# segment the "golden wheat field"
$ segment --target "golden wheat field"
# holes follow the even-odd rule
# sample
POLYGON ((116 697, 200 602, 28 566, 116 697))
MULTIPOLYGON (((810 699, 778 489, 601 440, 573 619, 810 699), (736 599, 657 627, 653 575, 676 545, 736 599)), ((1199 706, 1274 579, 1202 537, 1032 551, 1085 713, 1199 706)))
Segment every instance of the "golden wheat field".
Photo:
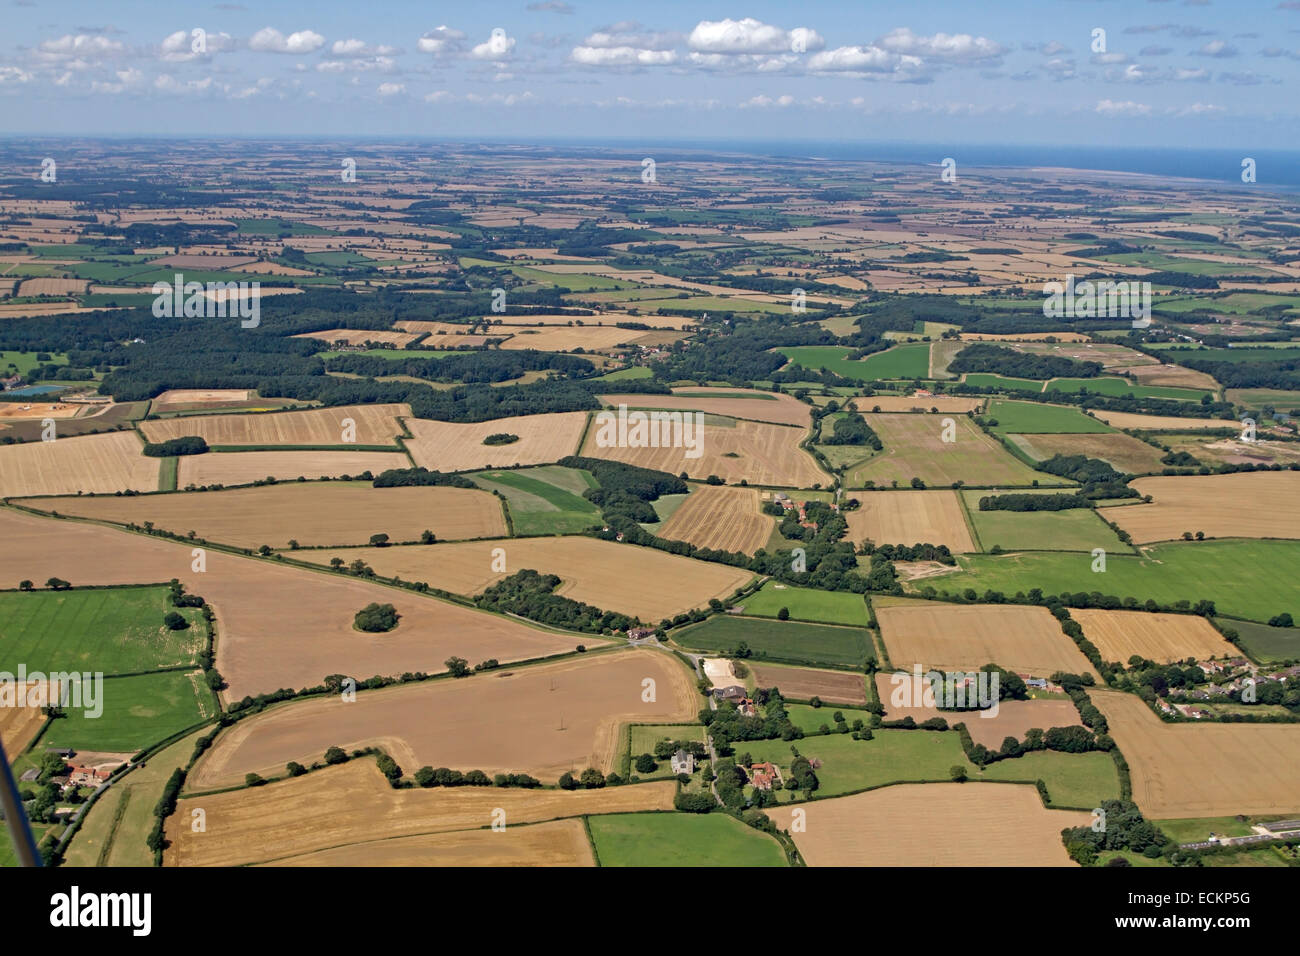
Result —
POLYGON ((512 350, 532 349, 553 352, 570 352, 579 348, 589 351, 607 350, 617 346, 634 344, 649 336, 664 336, 664 332, 649 332, 642 330, 623 329, 615 326, 590 326, 572 327, 559 325, 527 326, 492 326, 490 333, 494 337, 501 334, 511 335, 501 345, 501 349, 512 350))
POLYGON ((957 492, 950 490, 892 490, 887 492, 859 492, 855 496, 861 503, 861 507, 843 512, 849 528, 848 538, 856 543, 871 541, 877 545, 926 543, 948 546, 953 553, 965 553, 979 550, 973 542, 957 492))
POLYGON ((1111 411, 1097 409, 1092 412, 1098 419, 1119 429, 1152 430, 1193 430, 1227 428, 1240 430, 1240 424, 1235 420, 1173 417, 1111 411))
MULTIPOLYGON (((708 418, 703 426, 690 434, 697 442, 694 449, 683 447, 623 447, 607 443, 600 426, 602 420, 598 415, 588 432, 582 455, 605 458, 636 466, 678 474, 684 472, 691 478, 702 480, 713 474, 730 484, 738 484, 743 480, 752 485, 802 488, 830 482, 830 476, 821 471, 812 457, 798 446, 808 432, 804 428, 730 419, 708 418), (699 452, 696 457, 687 457, 691 451, 699 452)), ((607 429, 609 439, 616 439, 615 427, 607 429)))
POLYGON ((495 811, 503 811, 506 826, 598 814, 671 809, 676 782, 666 781, 592 790, 529 790, 517 788, 470 787, 394 790, 372 760, 363 758, 268 786, 181 798, 165 832, 171 844, 164 856, 165 866, 233 866, 286 859, 312 852, 372 841, 378 833, 392 838, 428 833, 474 830, 493 824, 495 811), (205 810, 207 832, 194 833, 189 824, 194 807, 205 810))
POLYGON ((863 675, 834 671, 763 663, 745 662, 759 687, 778 688, 785 697, 796 699, 810 699, 816 696, 829 703, 860 704, 868 703, 863 675))
POLYGON ((1134 654, 1159 663, 1171 663, 1193 657, 1201 659, 1237 656, 1238 652, 1209 621, 1198 615, 1157 613, 1092 609, 1071 609, 1071 616, 1082 628, 1085 636, 1097 647, 1103 659, 1127 665, 1128 658, 1134 654))
POLYGON ((700 485, 694 488, 657 532, 660 537, 671 540, 686 541, 699 547, 750 554, 765 545, 774 527, 774 519, 760 512, 759 491, 755 488, 700 485))
POLYGON ((423 682, 361 693, 353 704, 334 696, 293 703, 242 721, 222 735, 194 768, 188 782, 193 791, 240 785, 249 771, 267 777, 282 775, 288 760, 309 765, 333 745, 348 750, 379 745, 409 772, 425 765, 497 773, 527 773, 549 783, 567 771, 578 772, 590 766, 607 772, 613 768, 621 727, 628 723, 670 723, 693 720, 699 705, 692 673, 674 657, 645 648, 578 656, 554 663, 487 671, 464 679, 423 682), (652 700, 646 700, 646 680, 652 681, 652 700))
POLYGON ((1282 471, 1199 476, 1158 476, 1135 480, 1131 486, 1141 494, 1153 496, 1152 502, 1116 508, 1106 513, 1139 543, 1178 539, 1186 532, 1203 532, 1207 537, 1300 538, 1300 472, 1282 471))
POLYGON ((1078 811, 1046 810, 1033 786, 974 783, 954 784, 900 784, 853 795, 767 810, 779 829, 790 829, 794 814, 802 810, 804 831, 791 834, 809 866, 975 866, 1071 866, 1059 833, 1063 828, 1089 825, 1091 814, 1078 811))
POLYGON ((414 437, 405 443, 416 465, 445 472, 520 465, 548 464, 575 453, 587 420, 586 412, 565 412, 495 419, 487 422, 466 424, 409 418, 407 425, 414 437), (484 439, 493 434, 518 435, 518 441, 500 445, 484 445, 484 439))
POLYGON ((1134 801, 1148 818, 1162 819, 1222 816, 1241 814, 1291 814, 1300 809, 1300 724, 1202 723, 1164 723, 1140 698, 1132 694, 1106 690, 1091 690, 1090 697, 1107 718, 1110 733, 1130 766, 1134 801))
POLYGON ((177 487, 183 489, 191 486, 230 485, 248 484, 270 477, 283 481, 292 481, 300 477, 310 479, 359 475, 367 471, 376 476, 387 470, 408 468, 412 465, 406 455, 395 452, 302 451, 215 452, 179 457, 177 487))
MULTIPOLYGON (((332 344, 339 343, 350 346, 360 346, 369 342, 400 350, 420 336, 417 332, 411 331, 371 330, 347 329, 332 329, 317 332, 303 333, 292 337, 297 338, 310 338, 332 344)), ((419 357, 417 353, 413 357, 419 357)))
POLYGON ((349 444, 393 446, 402 430, 396 416, 410 416, 410 409, 403 404, 335 406, 301 411, 193 416, 144 421, 139 425, 148 440, 156 443, 179 437, 200 435, 210 446, 345 446, 349 444))
POLYGON ((745 389, 711 388, 676 388, 671 396, 639 393, 602 395, 598 398, 608 406, 615 408, 621 404, 636 408, 696 411, 722 416, 787 425, 806 427, 810 422, 811 407, 788 395, 745 389))
POLYGON ((527 568, 562 578, 554 593, 607 610, 615 610, 652 623, 707 604, 710 598, 725 598, 753 577, 748 570, 674 555, 659 550, 579 536, 555 536, 398 547, 333 549, 297 553, 296 557, 326 566, 336 556, 350 564, 359 558, 383 577, 398 577, 406 581, 422 581, 435 588, 467 596, 476 595, 503 578, 527 568))
POLYGON ((878 598, 872 602, 892 664, 908 671, 918 664, 924 669, 973 670, 993 662, 1011 671, 1046 677, 1058 671, 1073 673, 1094 673, 1091 666, 1046 608, 1017 605, 958 605, 898 598, 878 598))
POLYGON ((94 435, 58 438, 52 441, 38 441, 0 446, 0 497, 74 494, 78 492, 109 493, 128 490, 153 491, 159 487, 160 459, 143 456, 141 440, 134 432, 123 431, 94 435))
POLYGON ((268 865, 284 867, 416 867, 420 866, 463 867, 590 867, 596 864, 585 826, 579 819, 565 819, 541 823, 509 827, 500 831, 485 829, 381 839, 318 851, 278 860, 268 865))
POLYGON ((852 399, 852 406, 861 412, 904 413, 913 412, 928 413, 932 412, 962 414, 976 410, 982 406, 985 399, 942 395, 924 396, 898 396, 877 395, 852 399))
POLYGON ((368 482, 290 482, 282 484, 204 492, 186 492, 133 496, 27 499, 26 507, 124 524, 151 522, 159 529, 246 548, 287 548, 291 539, 306 547, 361 545, 377 533, 386 533, 393 542, 418 541, 424 530, 431 530, 440 541, 504 536, 506 526, 500 500, 485 491, 441 486, 375 488, 368 482))

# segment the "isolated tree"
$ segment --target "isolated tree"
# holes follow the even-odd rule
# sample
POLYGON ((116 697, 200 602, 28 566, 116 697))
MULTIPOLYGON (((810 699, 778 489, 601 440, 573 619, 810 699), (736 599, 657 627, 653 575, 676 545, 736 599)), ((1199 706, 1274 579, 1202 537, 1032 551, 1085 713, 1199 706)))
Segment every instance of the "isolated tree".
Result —
POLYGON ((955 782, 965 782, 967 778, 967 771, 965 767, 958 765, 953 765, 950 769, 950 773, 951 779, 955 782))
POLYGON ((785 621, 789 619, 790 615, 789 608, 783 606, 778 611, 777 616, 778 620, 785 621))
POLYGON ((19 585, 20 590, 25 591, 31 591, 34 586, 32 581, 28 579, 24 579, 19 585))
POLYGON ((189 623, 184 616, 175 611, 168 611, 164 616, 163 622, 168 629, 175 631, 184 630, 189 627, 189 623))
POLYGON ((348 757, 346 753, 342 748, 335 746, 331 746, 324 753, 325 764, 334 765, 340 764, 347 761, 348 757))
POLYGON ((657 769, 657 765, 653 756, 648 753, 643 753, 636 758, 635 764, 635 768, 638 773, 650 773, 657 769))
POLYGON ((389 542, 389 535, 385 533, 377 533, 370 536, 369 543, 371 546, 380 547, 386 546, 389 542))
POLYGON ((354 619, 354 626, 359 630, 371 633, 377 633, 390 631, 396 627, 401 616, 396 611, 393 605, 388 603, 382 604, 373 602, 357 612, 354 619))

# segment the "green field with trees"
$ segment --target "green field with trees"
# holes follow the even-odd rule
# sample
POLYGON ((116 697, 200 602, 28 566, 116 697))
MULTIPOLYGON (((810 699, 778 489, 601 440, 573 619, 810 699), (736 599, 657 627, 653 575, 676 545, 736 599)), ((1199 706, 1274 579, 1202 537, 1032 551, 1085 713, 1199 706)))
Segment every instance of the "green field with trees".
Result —
POLYGON ((736 649, 747 650, 755 659, 861 668, 867 659, 875 656, 869 633, 866 629, 728 615, 712 616, 703 623, 674 631, 671 636, 678 645, 694 650, 718 651, 735 656, 736 649))
POLYGON ((774 837, 748 826, 731 816, 720 814, 659 813, 609 814, 588 817, 587 821, 600 865, 606 866, 661 867, 782 867, 788 865, 784 851, 774 837))

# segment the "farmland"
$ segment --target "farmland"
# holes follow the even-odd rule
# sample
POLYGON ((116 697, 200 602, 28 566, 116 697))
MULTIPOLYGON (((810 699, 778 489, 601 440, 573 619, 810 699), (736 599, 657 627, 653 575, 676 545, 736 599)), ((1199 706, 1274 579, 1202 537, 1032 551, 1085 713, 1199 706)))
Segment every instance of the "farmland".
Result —
POLYGON ((585 829, 580 819, 566 819, 511 827, 503 831, 481 829, 383 839, 316 851, 273 861, 264 865, 283 867, 408 867, 431 866, 450 867, 589 867, 595 864, 585 829))
POLYGON ((556 414, 506 418, 475 424, 465 424, 409 419, 407 425, 414 437, 405 443, 416 465, 439 471, 465 471, 520 465, 547 464, 574 453, 586 422, 586 413, 566 412, 556 414), (497 433, 518 435, 518 441, 502 445, 484 445, 484 438, 497 433))
POLYGON ((863 629, 785 621, 729 616, 714 616, 703 623, 673 633, 674 643, 693 650, 717 650, 727 652, 743 643, 747 644, 756 659, 859 668, 866 659, 874 657, 869 632, 863 629))
POLYGON ((1058 671, 1081 673, 1092 671, 1088 663, 1044 607, 986 605, 968 606, 891 599, 874 603, 883 639, 893 665, 909 669, 918 664, 924 669, 973 670, 993 662, 1010 670, 1044 677, 1058 671))
POLYGON ((871 541, 876 544, 905 544, 926 543, 948 546, 955 554, 977 550, 956 492, 947 490, 919 491, 901 490, 884 493, 869 493, 858 496, 862 507, 846 512, 850 540, 857 542, 871 541))
POLYGON ((848 358, 851 350, 837 347, 813 346, 779 349, 791 362, 813 370, 829 370, 846 378, 864 381, 924 378, 929 376, 929 344, 912 344, 896 346, 858 360, 848 358))
MULTIPOLYGON (((1070 866, 1059 835, 1061 828, 1087 825, 1092 818, 1087 812, 1045 810, 1031 786, 971 786, 959 784, 920 784, 896 786, 817 803, 808 807, 808 831, 797 836, 796 843, 810 866, 961 866, 1070 866)), ((792 810, 781 808, 768 811, 780 829, 789 829, 792 810)))
POLYGON ((501 494, 507 501, 514 533, 520 535, 577 533, 588 529, 600 522, 599 510, 581 495, 596 484, 588 472, 556 466, 485 472, 470 476, 481 488, 501 494))
POLYGON ((195 671, 164 671, 146 674, 104 678, 102 690, 102 713, 98 715, 85 709, 67 708, 64 717, 54 721, 41 739, 45 746, 109 752, 133 752, 217 715, 216 699, 203 681, 201 672, 195 671))
POLYGON ((330 451, 247 451, 235 453, 212 453, 179 457, 177 484, 179 488, 245 485, 271 478, 289 482, 299 478, 311 479, 356 476, 367 471, 376 476, 386 470, 408 468, 411 464, 406 455, 394 452, 330 451))
POLYGON ((159 474, 158 459, 144 457, 139 437, 129 432, 112 433, 0 446, 0 497, 40 495, 44 494, 107 493, 129 490, 148 491, 157 489, 159 474))
POLYGON ((685 541, 702 548, 751 554, 765 544, 772 533, 773 519, 759 511, 759 493, 757 489, 722 486, 699 485, 693 487, 686 499, 663 524, 657 533, 662 538, 685 541))
POLYGON ((984 551, 999 547, 1003 550, 1091 551, 1099 546, 1109 552, 1127 550, 1113 530, 1103 523, 1098 512, 1087 508, 1071 509, 1055 512, 1023 512, 1003 510, 979 511, 979 499, 991 493, 987 491, 964 491, 956 493, 963 496, 969 516, 984 551))
POLYGON ((1201 532, 1210 537, 1269 538, 1300 538, 1300 473, 1285 471, 1259 474, 1243 473, 1225 475, 1154 477, 1139 479, 1132 484, 1142 495, 1152 495, 1152 503, 1116 509, 1113 519, 1139 543, 1177 539, 1185 532, 1201 532))
POLYGON ((1075 609, 1070 613, 1083 629, 1084 635, 1098 648, 1104 660, 1124 663, 1134 654, 1155 662, 1170 663, 1193 657, 1199 659, 1232 657, 1237 652, 1206 619, 1200 616, 1089 609, 1075 609))
POLYGON ((24 502, 25 507, 117 523, 144 525, 147 521, 160 529, 246 548, 287 548, 291 539, 306 547, 365 544, 373 533, 386 533, 393 542, 417 541, 424 530, 432 530, 439 539, 448 540, 504 536, 506 528, 499 500, 490 494, 469 489, 446 487, 412 487, 372 488, 369 482, 298 482, 268 486, 232 489, 216 492, 183 492, 129 497, 63 498, 32 499, 24 502))
POLYGON ((863 678, 857 674, 797 667, 783 666, 765 663, 756 663, 749 666, 758 687, 778 687, 787 698, 806 699, 817 697, 828 703, 865 704, 867 699, 863 678))
POLYGON ((144 421, 140 427, 147 440, 156 443, 184 436, 201 436, 211 446, 344 446, 351 444, 366 446, 393 446, 401 430, 396 416, 410 414, 410 409, 402 405, 359 405, 302 411, 192 416, 144 421))
POLYGON ((1164 467, 1161 460, 1164 452, 1132 436, 1121 433, 1103 434, 1047 434, 1013 435, 1009 438, 1034 459, 1042 461, 1057 455, 1068 456, 1081 455, 1105 461, 1122 473, 1147 474, 1158 472, 1164 467))
POLYGON ((782 867, 787 865, 784 852, 774 838, 729 817, 715 814, 703 816, 682 814, 641 813, 593 816, 588 820, 600 866, 673 867, 705 867, 714 866, 737 867, 782 867))
POLYGON ((528 773, 550 784, 562 773, 592 767, 611 770, 623 723, 689 720, 697 714, 697 700, 689 670, 669 655, 635 650, 573 658, 550 664, 490 671, 462 680, 425 682, 364 693, 354 705, 334 695, 279 707, 245 721, 224 733, 196 766, 188 782, 192 790, 216 789, 239 784, 250 771, 265 777, 280 776, 291 759, 309 765, 333 745, 349 750, 380 745, 410 774, 421 766, 479 769, 487 773, 528 773), (643 701, 643 679, 655 681, 655 700, 643 701))
POLYGON ((1019 434, 1034 433, 1104 433, 1114 430, 1103 422, 1084 414, 1076 408, 1030 402, 1003 400, 992 400, 986 416, 997 420, 998 424, 994 428, 1000 434, 1015 433, 1019 434))
POLYGON ((1146 815, 1155 819, 1257 813, 1294 813, 1300 800, 1300 763, 1292 758, 1300 744, 1300 726, 1289 724, 1165 724, 1135 695, 1098 690, 1091 695, 1096 706, 1106 715, 1111 734, 1129 762, 1132 778, 1134 800, 1146 815))
POLYGON ((928 485, 949 486, 958 480, 972 486, 1026 486, 1044 477, 1013 457, 963 415, 948 419, 941 415, 887 414, 867 414, 867 423, 880 437, 885 451, 849 471, 848 487, 906 485, 916 477, 928 485), (953 442, 942 440, 947 420, 953 422, 953 442))
POLYGON ((787 608, 790 619, 826 624, 836 624, 858 627, 866 626, 868 622, 867 608, 862 596, 852 593, 819 591, 769 581, 763 588, 743 599, 744 613, 750 616, 776 618, 781 608, 787 608))

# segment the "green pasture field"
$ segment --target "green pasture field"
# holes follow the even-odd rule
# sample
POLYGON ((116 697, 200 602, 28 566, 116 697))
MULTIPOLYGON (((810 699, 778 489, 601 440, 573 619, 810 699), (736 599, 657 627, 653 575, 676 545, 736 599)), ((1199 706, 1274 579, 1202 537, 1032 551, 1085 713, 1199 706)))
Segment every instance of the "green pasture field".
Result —
POLYGON ((600 866, 667 867, 782 867, 788 865, 783 849, 773 837, 724 814, 655 813, 605 814, 586 818, 600 866))
POLYGON ((1236 292, 1221 296, 1193 296, 1162 299, 1152 308, 1159 311, 1184 312, 1207 309, 1213 312, 1244 315, 1277 308, 1293 309, 1300 308, 1300 296, 1277 295, 1253 292, 1236 292))
POLYGON ((216 714, 217 704, 213 694, 207 687, 199 670, 189 671, 169 671, 126 677, 110 677, 103 680, 103 710, 98 718, 88 717, 83 709, 67 708, 66 717, 55 720, 41 740, 42 746, 113 752, 135 752, 216 714))
POLYGON ((675 313, 677 310, 788 313, 789 303, 758 301, 737 297, 726 297, 714 295, 691 295, 684 299, 672 296, 649 297, 637 296, 637 308, 644 312, 652 313, 660 309, 675 313))
POLYGON ((986 435, 964 414, 867 414, 868 422, 881 439, 884 449, 865 463, 852 468, 846 474, 845 487, 862 488, 871 480, 876 486, 889 487, 893 481, 900 487, 908 487, 913 477, 919 478, 929 487, 949 487, 958 480, 972 486, 1030 486, 1035 480, 1047 484, 1066 483, 1062 480, 1035 470, 1015 457, 994 439, 986 435), (941 442, 944 419, 951 419, 955 425, 955 442, 941 442))
POLYGON ((1244 363, 1287 361, 1300 359, 1300 349, 1289 343, 1253 347, 1215 348, 1177 348, 1173 347, 1157 348, 1167 356, 1176 359, 1188 358, 1202 361, 1244 363))
POLYGON ((1300 391, 1262 388, 1250 388, 1246 389, 1227 389, 1226 396, 1228 401, 1253 408, 1259 408, 1265 405, 1271 405, 1279 410, 1288 412, 1294 409, 1300 409, 1300 391))
POLYGON ((1076 408, 1027 402, 995 399, 991 401, 987 416, 999 422, 992 430, 999 434, 1008 434, 1108 433, 1116 430, 1099 420, 1086 415, 1076 408))
POLYGON ((1071 393, 1078 393, 1086 389, 1090 393, 1111 396, 1129 396, 1170 399, 1184 401, 1200 401, 1201 397, 1208 394, 1213 398, 1213 393, 1192 389, 1172 387, 1133 385, 1123 378, 1105 377, 1096 378, 1059 378, 1047 381, 1045 392, 1057 391, 1071 393))
POLYGON ((1264 662, 1272 661, 1276 662, 1300 659, 1300 628, 1294 627, 1289 628, 1273 627, 1266 624, 1232 619, 1218 618, 1217 622, 1223 629, 1234 629, 1238 632, 1241 646, 1255 659, 1264 662))
POLYGON ((1130 548, 1121 542, 1114 531, 1091 509, 1071 509, 1053 512, 979 511, 979 499, 992 493, 987 490, 967 490, 961 493, 982 550, 987 551, 996 545, 1007 551, 1020 550, 1077 551, 1090 552, 1095 548, 1103 548, 1108 552, 1131 552, 1130 548))
POLYGON ((131 673, 192 663, 205 638, 199 610, 172 608, 165 586, 62 590, 0 593, 0 659, 13 664, 24 663, 29 671, 77 670, 110 674, 131 673), (189 630, 169 631, 162 624, 164 614, 176 609, 192 622, 189 630))
POLYGON ((776 350, 795 363, 809 369, 830 371, 843 377, 859 381, 907 378, 927 378, 929 373, 929 344, 922 343, 894 347, 861 360, 852 360, 847 357, 853 350, 838 346, 814 346, 784 347, 776 350))
POLYGON ((758 617, 775 618, 782 607, 788 608, 790 618, 795 620, 858 627, 865 627, 868 623, 868 612, 862 595, 849 592, 835 592, 789 586, 778 589, 775 581, 769 581, 761 590, 743 599, 745 614, 758 617))
POLYGON ((967 373, 961 378, 964 383, 980 388, 994 389, 998 388, 1037 393, 1042 392, 1044 381, 1010 377, 989 373, 967 373))
POLYGON ((277 219, 234 219, 238 232, 248 235, 276 235, 280 234, 301 235, 330 235, 330 231, 317 226, 304 223, 277 219))
MULTIPOLYGON (((787 704, 786 709, 791 722, 806 734, 811 735, 817 734, 824 723, 833 733, 836 728, 836 723, 833 718, 834 713, 841 713, 850 727, 858 719, 862 720, 866 726, 870 726, 872 713, 861 709, 837 704, 825 703, 819 708, 815 708, 808 704, 787 704)), ((744 741, 733 744, 740 753, 744 751, 744 741)))
POLYGON ((1201 276, 1239 275, 1255 275, 1270 274, 1257 268, 1233 263, 1226 263, 1169 256, 1152 252, 1122 253, 1094 256, 1096 260, 1113 262, 1123 265, 1134 265, 1158 270, 1178 272, 1201 276))
POLYGON ((343 355, 362 355, 380 358, 388 360, 395 360, 431 358, 440 358, 455 354, 462 354, 452 351, 424 350, 418 349, 406 350, 387 348, 376 348, 360 351, 328 351, 316 353, 321 358, 331 358, 343 355))
POLYGON ((527 281, 568 288, 571 292, 586 292, 598 290, 614 290, 645 287, 639 283, 628 280, 621 281, 610 277, 576 273, 557 273, 521 266, 512 266, 508 268, 516 277, 527 281))
POLYGON ((1300 580, 1300 541, 1230 539, 1198 542, 1174 542, 1145 547, 1143 556, 1107 553, 1106 572, 1093 573, 1091 555, 1041 552, 1004 555, 959 555, 959 571, 904 585, 912 591, 931 585, 939 591, 994 590, 1010 595, 1037 587, 1047 594, 1098 592, 1143 601, 1151 598, 1159 603, 1214 601, 1218 612, 1246 620, 1263 621, 1287 611, 1300 620, 1300 590, 1280 587, 1279 583, 1300 580))
POLYGON ((65 353, 46 352, 42 350, 20 351, 6 351, 0 350, 0 376, 6 377, 14 373, 26 375, 39 365, 49 364, 60 365, 68 365, 68 359, 65 353), (50 358, 48 362, 37 362, 36 354, 49 354, 50 358))
POLYGON ((617 381, 633 379, 641 379, 653 377, 653 372, 650 368, 642 366, 633 366, 626 368, 620 369, 614 372, 608 373, 597 378, 596 381, 617 381))
POLYGON ((1044 750, 989 764, 984 770, 971 773, 971 780, 1031 782, 1041 778, 1047 787, 1052 806, 1090 809, 1099 806, 1102 800, 1118 799, 1120 795, 1118 771, 1110 753, 1097 751, 1075 754, 1044 750))
POLYGON ((869 632, 865 629, 727 615, 715 615, 704 622, 672 633, 672 640, 679 645, 692 650, 729 651, 743 642, 749 646, 755 659, 860 668, 867 659, 876 657, 869 632))
POLYGON ((84 307, 138 308, 152 305, 156 297, 150 293, 132 294, 124 294, 113 293, 109 294, 90 294, 78 296, 77 303, 84 307))
POLYGON ((479 472, 470 476, 475 483, 489 491, 499 491, 507 500, 514 532, 521 535, 578 533, 600 522, 600 512, 593 504, 581 496, 581 492, 596 485, 594 479, 585 471, 557 466, 544 466, 539 468, 479 472))
POLYGON ((669 760, 656 758, 657 769, 649 773, 639 773, 631 763, 641 754, 648 753, 653 756, 655 745, 661 741, 674 742, 704 741, 704 729, 702 725, 634 725, 627 728, 627 736, 623 739, 629 743, 625 754, 626 760, 615 761, 617 767, 621 762, 626 764, 628 774, 638 776, 641 780, 662 779, 673 776, 669 760))

